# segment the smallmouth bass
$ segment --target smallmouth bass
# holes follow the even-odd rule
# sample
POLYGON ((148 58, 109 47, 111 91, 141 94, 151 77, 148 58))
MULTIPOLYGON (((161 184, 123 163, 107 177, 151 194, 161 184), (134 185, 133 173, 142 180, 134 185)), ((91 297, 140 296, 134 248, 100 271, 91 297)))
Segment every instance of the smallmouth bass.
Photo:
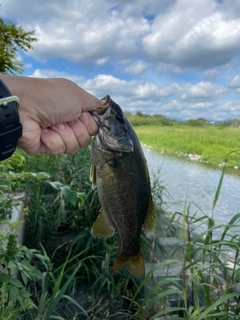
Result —
POLYGON ((125 267, 134 277, 143 278, 145 274, 145 268, 142 254, 140 248, 140 241, 141 229, 143 228, 146 233, 153 232, 156 219, 156 213, 152 199, 149 174, 145 157, 139 140, 134 130, 120 107, 108 95, 101 100, 101 107, 96 110, 93 114, 93 118, 99 126, 99 130, 92 143, 92 157, 93 161, 90 174, 93 186, 97 186, 99 199, 102 207, 98 216, 92 227, 92 235, 100 238, 112 236, 115 231, 119 234, 119 246, 116 258, 112 268, 112 274, 116 273, 125 267))

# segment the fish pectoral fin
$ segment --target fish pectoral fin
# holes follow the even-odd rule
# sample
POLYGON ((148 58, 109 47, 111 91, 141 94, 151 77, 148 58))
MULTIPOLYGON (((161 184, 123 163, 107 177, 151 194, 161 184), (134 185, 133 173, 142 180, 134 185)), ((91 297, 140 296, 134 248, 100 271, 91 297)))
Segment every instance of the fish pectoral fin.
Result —
POLYGON ((156 214, 155 207, 153 202, 152 195, 149 202, 149 204, 147 213, 143 226, 144 232, 145 232, 147 236, 153 235, 156 222, 156 214))
POLYGON ((141 252, 140 251, 138 255, 130 256, 121 255, 117 256, 114 262, 112 269, 112 275, 114 275, 122 269, 126 269, 135 277, 141 279, 143 279, 145 275, 145 267, 143 257, 141 252))
POLYGON ((113 228, 110 224, 101 207, 100 211, 99 215, 98 215, 96 220, 93 225, 92 228, 91 232, 94 237, 104 238, 108 238, 112 236, 113 235, 115 230, 113 228))
POLYGON ((96 168, 93 162, 91 163, 90 172, 90 179, 92 183, 92 188, 94 189, 96 186, 96 168))

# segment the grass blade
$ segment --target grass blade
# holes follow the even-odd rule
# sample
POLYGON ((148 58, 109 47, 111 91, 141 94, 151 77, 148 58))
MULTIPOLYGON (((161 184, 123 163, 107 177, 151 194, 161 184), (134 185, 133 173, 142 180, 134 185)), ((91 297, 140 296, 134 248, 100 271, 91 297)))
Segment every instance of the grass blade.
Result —
POLYGON ((225 172, 225 170, 226 166, 224 166, 222 170, 221 176, 219 182, 215 195, 213 203, 213 207, 212 212, 213 212, 217 203, 220 193, 222 185, 225 172))

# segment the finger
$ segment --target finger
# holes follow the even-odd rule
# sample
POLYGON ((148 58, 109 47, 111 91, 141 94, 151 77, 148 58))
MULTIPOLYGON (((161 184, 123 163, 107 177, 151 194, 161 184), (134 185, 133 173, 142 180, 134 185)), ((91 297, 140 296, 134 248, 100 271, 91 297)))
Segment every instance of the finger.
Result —
POLYGON ((78 141, 79 147, 84 148, 88 146, 91 142, 91 137, 87 129, 87 126, 82 122, 78 119, 68 123, 69 126, 73 132, 75 136, 77 141, 78 141))
POLYGON ((22 136, 18 141, 18 147, 24 150, 27 154, 31 155, 35 155, 39 153, 41 148, 40 133, 41 135, 41 128, 35 130, 29 131, 25 130, 23 126, 23 132, 22 136))
POLYGON ((91 136, 95 135, 98 131, 98 126, 89 112, 83 112, 79 118, 80 121, 85 125, 88 132, 91 136))
POLYGON ((79 100, 77 101, 81 101, 82 111, 83 112, 85 112, 95 110, 99 107, 101 106, 101 104, 100 100, 88 92, 87 92, 83 89, 79 87, 79 91, 80 95, 79 96, 79 100))
MULTIPOLYGON (((73 111, 73 106, 77 107, 78 111, 83 112, 94 110, 96 110, 101 105, 100 100, 91 94, 80 87, 75 83, 69 80, 65 79, 59 79, 54 78, 56 79, 48 79, 48 83, 49 82, 53 85, 54 91, 54 92, 60 100, 60 104, 67 105, 71 104, 72 109, 73 111), (59 89, 59 88, 61 87, 62 88, 61 93, 59 89), (69 94, 70 92, 70 96, 69 98, 69 94)), ((64 122, 69 120, 66 120, 66 114, 64 114, 65 120, 66 121, 62 120, 60 121, 64 122)))
POLYGON ((52 130, 59 134, 65 146, 65 153, 68 154, 73 154, 77 152, 81 146, 78 141, 75 135, 75 134, 71 128, 67 123, 60 123, 62 124, 57 124, 50 127, 52 130))
POLYGON ((42 143, 41 149, 41 153, 45 153, 51 155, 57 155, 65 152, 66 148, 64 143, 61 137, 58 133, 54 131, 49 128, 45 128, 47 129, 42 129, 40 138, 42 143))

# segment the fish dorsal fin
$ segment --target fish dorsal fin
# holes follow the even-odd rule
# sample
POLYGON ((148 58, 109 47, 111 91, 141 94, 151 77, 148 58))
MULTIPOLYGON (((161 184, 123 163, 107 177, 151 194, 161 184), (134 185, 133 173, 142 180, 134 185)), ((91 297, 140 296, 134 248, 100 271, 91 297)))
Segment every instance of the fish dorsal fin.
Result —
POLYGON ((147 213, 143 226, 144 231, 148 237, 154 233, 154 230, 156 222, 156 213, 155 208, 152 197, 151 195, 150 199, 147 213))
POLYGON ((94 189, 96 186, 96 168, 93 162, 91 163, 90 172, 90 179, 92 183, 92 188, 94 189))
POLYGON ((100 212, 97 218, 92 227, 92 229, 91 231, 93 236, 96 237, 103 238, 107 238, 111 237, 114 233, 115 230, 113 228, 110 224, 105 215, 103 212, 102 207, 99 212, 100 212))

